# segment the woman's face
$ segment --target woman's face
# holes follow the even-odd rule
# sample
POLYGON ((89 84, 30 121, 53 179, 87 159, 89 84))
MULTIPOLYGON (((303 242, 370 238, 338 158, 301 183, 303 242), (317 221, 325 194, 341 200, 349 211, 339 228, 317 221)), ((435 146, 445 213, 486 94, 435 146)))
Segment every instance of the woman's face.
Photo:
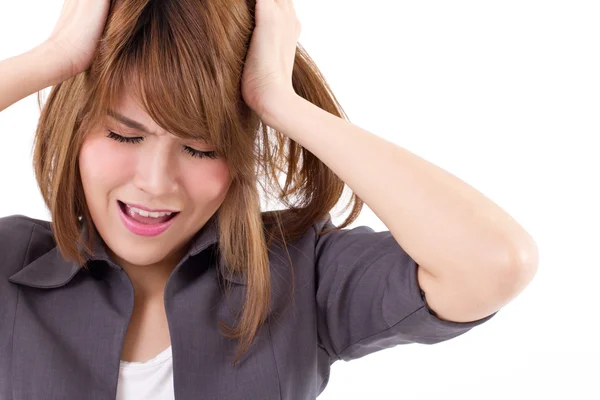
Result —
POLYGON ((126 94, 121 99, 116 113, 142 125, 136 128, 107 116, 105 120, 97 125, 84 139, 79 158, 80 172, 86 199, 94 224, 110 250, 116 257, 134 265, 151 265, 168 259, 177 262, 193 236, 217 210, 225 198, 230 185, 230 176, 225 160, 211 158, 200 153, 213 151, 215 146, 199 141, 182 140, 163 130, 142 110, 133 98, 126 94), (171 211, 177 213, 170 216, 158 214, 144 216, 129 206, 134 206, 151 211, 171 211))

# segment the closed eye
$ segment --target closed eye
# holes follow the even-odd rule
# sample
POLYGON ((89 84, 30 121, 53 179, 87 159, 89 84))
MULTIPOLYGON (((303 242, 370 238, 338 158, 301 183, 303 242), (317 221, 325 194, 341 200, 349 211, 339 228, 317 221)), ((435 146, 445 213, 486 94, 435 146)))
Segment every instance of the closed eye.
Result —
MULTIPOLYGON (((215 151, 200 151, 188 146, 183 146, 182 150, 193 157, 202 158, 207 157, 213 159, 217 159, 218 157, 215 151)), ((145 139, 142 137, 125 137, 116 133, 112 131, 108 131, 107 137, 122 143, 129 143, 136 144, 141 142, 145 139)))

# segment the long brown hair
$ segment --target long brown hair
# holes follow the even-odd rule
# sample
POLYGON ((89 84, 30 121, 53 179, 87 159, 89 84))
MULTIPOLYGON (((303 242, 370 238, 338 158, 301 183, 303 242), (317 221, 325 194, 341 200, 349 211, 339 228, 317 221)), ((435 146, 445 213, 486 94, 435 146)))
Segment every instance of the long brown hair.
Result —
MULTIPOLYGON (((225 337, 239 340, 234 365, 249 348, 257 332, 267 317, 270 299, 270 275, 267 249, 273 239, 284 244, 299 237, 337 205, 345 188, 344 182, 313 154, 281 133, 263 124, 258 117, 244 102, 241 95, 241 78, 245 59, 254 27, 254 0, 178 0, 164 1, 142 0, 118 0, 112 2, 107 24, 91 67, 86 71, 53 87, 44 106, 38 92, 41 115, 35 136, 34 167, 39 187, 51 214, 55 239, 64 259, 76 261, 85 268, 85 260, 91 249, 91 242, 79 243, 81 226, 85 223, 92 235, 95 230, 85 199, 77 162, 84 135, 112 110, 122 89, 132 91, 155 122, 174 135, 184 138, 203 138, 216 147, 217 155, 226 159, 233 181, 226 198, 218 210, 219 234, 218 248, 230 272, 243 272, 247 280, 244 305, 238 327, 231 327, 219 321, 225 337), (284 205, 284 210, 262 212, 258 185, 268 199, 276 199, 284 205), (286 174, 283 186, 278 182, 280 173, 286 174), (80 243, 86 254, 78 252, 80 243)), ((321 73, 302 46, 297 44, 292 83, 296 94, 340 118, 348 119, 321 73)), ((331 230, 342 229, 356 220, 364 204, 353 192, 344 209, 354 206, 343 224, 331 230)))

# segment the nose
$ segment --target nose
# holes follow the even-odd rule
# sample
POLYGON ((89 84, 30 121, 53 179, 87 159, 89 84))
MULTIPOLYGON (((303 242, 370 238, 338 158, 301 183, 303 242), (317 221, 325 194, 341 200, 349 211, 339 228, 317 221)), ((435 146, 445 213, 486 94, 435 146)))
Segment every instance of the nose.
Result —
POLYGON ((177 190, 176 169, 176 161, 172 155, 171 147, 165 143, 159 143, 159 141, 154 141, 153 145, 141 146, 144 148, 138 154, 137 166, 134 181, 135 186, 141 190, 153 196, 157 197, 172 193, 177 190))

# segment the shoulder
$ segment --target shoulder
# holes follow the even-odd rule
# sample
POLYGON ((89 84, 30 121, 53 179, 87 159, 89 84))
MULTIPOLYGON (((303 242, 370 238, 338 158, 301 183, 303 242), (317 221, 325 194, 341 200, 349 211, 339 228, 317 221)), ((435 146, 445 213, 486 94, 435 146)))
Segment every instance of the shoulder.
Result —
POLYGON ((13 215, 0 218, 0 273, 5 276, 11 275, 21 269, 26 263, 52 249, 55 245, 52 233, 50 222, 29 217, 22 215, 13 215))
POLYGON ((51 222, 33 218, 22 215, 10 215, 12 216, 0 217, 0 236, 3 240, 0 242, 0 246, 15 245, 15 242, 21 241, 25 237, 30 238, 35 230, 39 231, 48 235, 52 235, 51 226, 51 222))
POLYGON ((17 214, 3 217, 0 217, 0 232, 6 229, 17 229, 21 228, 30 229, 35 225, 37 225, 45 229, 50 230, 51 224, 49 221, 42 220, 29 217, 24 215, 17 214))
POLYGON ((308 225, 305 220, 297 220, 294 214, 285 211, 278 211, 281 224, 280 226, 273 222, 274 211, 263 215, 263 221, 271 238, 278 237, 281 233, 281 227, 286 233, 285 248, 301 249, 299 256, 303 257, 310 253, 319 258, 325 254, 330 257, 336 253, 348 251, 348 246, 361 247, 370 247, 378 242, 380 248, 384 243, 395 245, 395 241, 385 240, 392 235, 388 231, 377 232, 369 226, 363 225, 351 227, 345 227, 334 224, 331 212, 315 219, 308 225))

